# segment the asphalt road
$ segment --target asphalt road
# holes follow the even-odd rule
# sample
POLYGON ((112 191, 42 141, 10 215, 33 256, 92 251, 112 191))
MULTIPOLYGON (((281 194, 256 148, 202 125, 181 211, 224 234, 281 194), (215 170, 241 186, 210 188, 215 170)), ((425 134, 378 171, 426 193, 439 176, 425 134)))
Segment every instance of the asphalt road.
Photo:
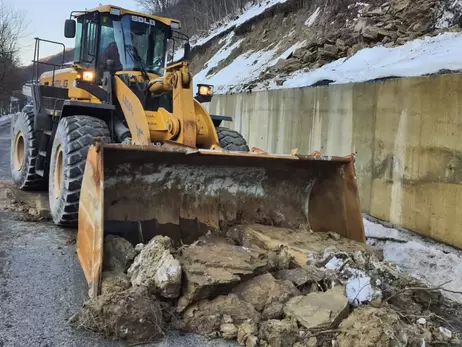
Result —
MULTIPOLYGON (((87 295, 87 285, 79 264, 75 251, 75 241, 76 231, 57 227, 50 223, 34 223, 20 221, 17 215, 10 212, 0 211, 0 347, 33 346, 47 347, 62 346, 124 346, 121 342, 110 341, 90 332, 72 329, 67 323, 67 319, 79 310, 87 295)), ((236 346, 236 344, 220 340, 209 341, 196 335, 181 335, 176 332, 169 332, 161 343, 151 344, 146 346, 171 347, 215 346, 219 347, 236 346)), ((0 180, 9 178, 10 123, 0 125, 0 180)))

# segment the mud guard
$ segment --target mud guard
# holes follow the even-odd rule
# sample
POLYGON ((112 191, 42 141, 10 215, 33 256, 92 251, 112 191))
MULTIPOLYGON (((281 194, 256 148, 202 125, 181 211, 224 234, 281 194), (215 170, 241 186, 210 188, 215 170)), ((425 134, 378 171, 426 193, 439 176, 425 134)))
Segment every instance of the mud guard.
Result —
POLYGON ((111 144, 98 145, 90 148, 81 191, 77 248, 80 261, 90 288, 91 295, 96 296, 100 293, 104 233, 121 233, 133 243, 141 241, 145 242, 157 234, 169 235, 174 241, 192 242, 205 233, 238 224, 262 224, 318 232, 333 231, 344 237, 365 243, 365 237, 354 167, 354 156, 340 157, 326 157, 319 155, 272 155, 260 151, 247 153, 201 150, 177 144, 167 143, 160 147, 111 144))

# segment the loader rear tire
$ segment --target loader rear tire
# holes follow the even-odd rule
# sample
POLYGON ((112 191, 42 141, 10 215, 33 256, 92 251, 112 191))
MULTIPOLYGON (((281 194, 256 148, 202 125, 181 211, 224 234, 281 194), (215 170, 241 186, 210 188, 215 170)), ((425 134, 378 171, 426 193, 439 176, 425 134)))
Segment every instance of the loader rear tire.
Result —
POLYGON ((217 127, 216 129, 219 140, 219 145, 226 150, 231 151, 236 151, 249 152, 249 148, 246 141, 242 135, 238 132, 227 128, 221 127, 217 127))
POLYGON ((107 124, 102 120, 88 116, 71 116, 61 119, 57 129, 53 143, 50 163, 49 186, 49 199, 51 214, 55 224, 63 226, 73 226, 77 225, 78 217, 78 210, 81 186, 89 147, 93 144, 95 139, 99 137, 101 141, 106 143, 111 142, 110 133, 107 124))
POLYGON ((22 112, 11 125, 12 129, 11 138, 12 140, 10 152, 10 165, 12 178, 16 186, 22 190, 37 190, 46 187, 44 179, 35 173, 35 165, 38 155, 38 151, 36 137, 36 133, 34 129, 34 113, 30 111, 28 112, 22 112))

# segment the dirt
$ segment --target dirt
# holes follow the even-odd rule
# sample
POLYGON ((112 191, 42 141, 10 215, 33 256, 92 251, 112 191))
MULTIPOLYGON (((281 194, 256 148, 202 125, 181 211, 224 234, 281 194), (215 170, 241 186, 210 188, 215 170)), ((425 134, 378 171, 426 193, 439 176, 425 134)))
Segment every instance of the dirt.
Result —
POLYGON ((189 306, 182 316, 184 323, 184 330, 191 332, 195 332, 212 337, 216 337, 220 336, 221 324, 233 324, 238 326, 246 322, 258 323, 260 320, 260 315, 252 305, 240 299, 234 294, 230 294, 226 296, 219 296, 212 300, 202 300, 195 304, 189 306))
POLYGON ((181 263, 180 297, 165 297, 161 291, 150 289, 147 281, 138 281, 139 276, 132 276, 129 284, 125 273, 105 274, 103 284, 109 289, 102 295, 85 303, 81 313, 74 320, 74 324, 103 334, 107 337, 135 342, 143 342, 152 338, 160 338, 165 330, 172 329, 200 334, 209 338, 221 338, 247 346, 295 347, 312 346, 341 346, 421 346, 417 343, 443 343, 449 346, 457 346, 461 332, 459 306, 446 298, 439 291, 426 287, 415 279, 383 261, 382 253, 364 244, 344 239, 333 233, 317 233, 258 225, 235 226, 217 235, 208 235, 191 244, 174 249, 168 237, 158 236, 145 246, 137 248, 139 253, 135 259, 136 269, 143 268, 155 277, 165 263, 164 255, 181 263))
POLYGON ((106 271, 126 272, 136 255, 134 247, 130 243, 130 242, 123 238, 115 235, 107 235, 104 240, 103 259, 103 263, 106 271))
POLYGON ((86 329, 103 334, 106 338, 125 340, 136 342, 145 342, 158 340, 164 336, 164 322, 162 312, 162 308, 156 297, 150 294, 146 287, 133 287, 121 292, 103 294, 86 302, 85 303, 80 313, 71 318, 71 324, 77 327, 86 329))
POLYGON ((47 192, 33 192, 21 191, 14 185, 12 181, 4 180, 0 180, 0 210, 12 212, 17 220, 28 222, 35 222, 52 220, 48 209, 48 196, 47 192))
POLYGON ((102 280, 101 293, 102 295, 108 294, 122 292, 130 288, 131 286, 130 278, 124 273, 107 271, 108 272, 103 272, 102 276, 102 280))

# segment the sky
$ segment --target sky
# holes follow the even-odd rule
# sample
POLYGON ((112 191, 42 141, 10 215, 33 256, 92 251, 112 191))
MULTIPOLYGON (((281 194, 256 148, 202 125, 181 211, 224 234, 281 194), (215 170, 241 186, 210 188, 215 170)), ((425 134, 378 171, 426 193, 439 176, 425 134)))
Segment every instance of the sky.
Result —
MULTIPOLYGON (((30 64, 33 59, 34 51, 35 37, 64 43, 67 49, 74 47, 74 39, 66 39, 64 36, 64 21, 69 18, 71 11, 83 10, 97 7, 99 4, 108 5, 114 5, 133 10, 140 10, 134 0, 108 0, 106 3, 99 0, 7 0, 8 3, 17 10, 23 11, 27 25, 26 32, 27 36, 22 39, 20 44, 21 52, 21 62, 26 65, 30 64)), ((40 58, 42 58, 58 52, 63 49, 58 46, 44 43, 40 45, 40 58)))

